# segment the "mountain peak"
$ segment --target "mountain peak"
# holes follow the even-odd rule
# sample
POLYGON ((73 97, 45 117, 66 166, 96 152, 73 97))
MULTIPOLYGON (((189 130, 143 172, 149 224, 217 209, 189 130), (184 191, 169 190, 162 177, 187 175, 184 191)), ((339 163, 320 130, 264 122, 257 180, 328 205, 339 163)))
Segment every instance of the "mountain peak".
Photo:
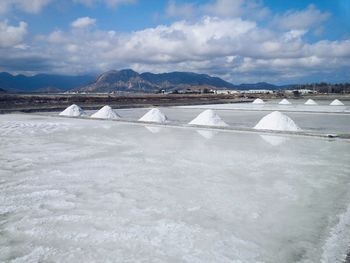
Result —
POLYGON ((199 74, 191 72, 179 72, 181 71, 155 74, 148 72, 140 74, 131 69, 124 69, 118 71, 114 70, 108 71, 102 74, 97 78, 96 82, 80 89, 81 91, 98 92, 123 91, 136 92, 156 92, 162 89, 166 89, 167 91, 187 89, 193 87, 212 88, 233 89, 234 85, 219 78, 210 76, 205 74, 199 74))
POLYGON ((118 70, 111 70, 101 74, 97 79, 96 82, 99 83, 103 83, 101 82, 108 83, 113 83, 119 81, 126 81, 131 78, 133 77, 137 77, 139 74, 131 69, 123 69, 123 70, 116 71, 118 70))

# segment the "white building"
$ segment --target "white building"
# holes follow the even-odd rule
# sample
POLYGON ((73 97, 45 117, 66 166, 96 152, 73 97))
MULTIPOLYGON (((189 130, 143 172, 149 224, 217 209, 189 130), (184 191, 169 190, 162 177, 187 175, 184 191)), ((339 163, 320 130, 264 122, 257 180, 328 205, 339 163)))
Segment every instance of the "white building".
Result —
POLYGON ((226 95, 233 94, 238 94, 239 92, 240 91, 232 90, 211 90, 216 94, 222 94, 226 95))
POLYGON ((246 94, 271 94, 275 92, 273 90, 259 89, 257 90, 245 90, 241 91, 241 93, 246 94))
POLYGON ((296 89, 294 90, 287 90, 284 92, 288 93, 292 93, 297 91, 301 94, 303 95, 308 94, 313 94, 318 92, 308 89, 296 89))

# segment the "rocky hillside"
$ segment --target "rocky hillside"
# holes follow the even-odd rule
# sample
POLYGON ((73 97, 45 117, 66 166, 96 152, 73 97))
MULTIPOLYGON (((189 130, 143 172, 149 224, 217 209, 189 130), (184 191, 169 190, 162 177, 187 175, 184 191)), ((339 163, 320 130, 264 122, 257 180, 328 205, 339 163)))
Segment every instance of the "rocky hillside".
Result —
POLYGON ((202 87, 224 89, 235 89, 234 85, 217 77, 212 77, 205 74, 199 74, 188 72, 175 72, 158 74, 150 73, 144 73, 140 74, 130 69, 126 69, 118 71, 114 70, 106 72, 97 77, 95 82, 84 87, 75 90, 79 91, 94 92, 128 91, 131 92, 155 92, 164 89, 168 91, 188 89, 194 87, 202 87))

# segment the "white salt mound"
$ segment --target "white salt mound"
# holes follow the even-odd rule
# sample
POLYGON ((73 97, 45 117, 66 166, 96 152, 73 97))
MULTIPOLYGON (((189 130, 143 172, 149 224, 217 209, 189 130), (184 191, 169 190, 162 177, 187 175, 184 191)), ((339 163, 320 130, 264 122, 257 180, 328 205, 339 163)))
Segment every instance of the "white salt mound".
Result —
POLYGON ((301 130, 295 123, 292 119, 278 111, 275 111, 271 113, 262 118, 254 128, 254 129, 263 130, 270 130, 289 131, 299 131, 301 130))
POLYGON ((197 117, 190 122, 189 123, 190 125, 194 125, 213 126, 219 126, 223 127, 224 126, 228 126, 216 113, 216 112, 210 109, 208 109, 199 114, 197 117))
POLYGON ((290 105, 291 103, 286 99, 284 99, 280 101, 279 104, 282 105, 290 105))
POLYGON ((108 119, 120 119, 120 116, 109 106, 107 105, 103 107, 98 111, 91 116, 91 118, 108 119))
POLYGON ((142 117, 139 120, 139 121, 146 122, 165 123, 167 121, 167 117, 157 108, 154 108, 149 111, 142 117))
POLYGON ((68 107, 63 111, 60 113, 58 114, 61 116, 69 116, 73 117, 82 116, 86 115, 86 114, 80 107, 75 104, 72 105, 68 107))
POLYGON ((308 99, 305 103, 305 105, 317 105, 317 104, 314 100, 310 99, 308 99))
POLYGON ((256 99, 251 103, 254 104, 264 104, 265 103, 262 99, 258 98, 256 99))
POLYGON ((329 104, 332 106, 342 106, 345 104, 340 101, 341 100, 336 99, 334 100, 329 104))

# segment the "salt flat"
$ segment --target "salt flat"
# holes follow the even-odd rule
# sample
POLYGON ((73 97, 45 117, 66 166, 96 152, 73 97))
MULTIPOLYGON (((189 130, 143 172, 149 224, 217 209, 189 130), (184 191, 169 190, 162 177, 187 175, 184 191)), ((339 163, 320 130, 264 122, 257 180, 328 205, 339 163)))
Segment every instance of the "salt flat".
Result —
POLYGON ((288 101, 292 104, 279 104, 280 100, 271 100, 267 101, 263 104, 243 103, 221 104, 198 105, 186 106, 177 106, 180 108, 190 108, 213 109, 235 110, 264 111, 272 111, 279 110, 277 111, 304 112, 316 112, 339 113, 350 113, 350 107, 349 102, 344 102, 344 105, 339 106, 333 106, 329 105, 333 100, 315 100, 316 105, 304 105, 308 100, 295 100, 291 99, 288 101))
MULTIPOLYGON (((302 130, 314 133, 324 134, 333 133, 343 133, 350 134, 350 114, 342 113, 334 113, 304 112, 300 111, 298 112, 285 112, 285 114, 292 118, 301 128, 302 130)), ((222 109, 214 109, 223 120, 225 122, 233 128, 253 128, 260 120, 262 118, 272 111, 246 110, 222 109)), ((158 108, 168 117, 169 124, 187 124, 205 110, 205 108, 185 108, 163 107, 158 108)), ((151 109, 141 108, 135 108, 133 109, 118 109, 116 110, 121 117, 121 119, 127 120, 136 121, 151 109)), ((97 111, 88 111, 88 114, 92 114, 97 111)), ((54 116, 58 114, 55 113, 48 113, 54 116)))
POLYGON ((75 119, 18 114, 0 115, 0 262, 284 262, 342 262, 350 241, 350 163, 350 145, 348 140, 330 140, 297 136, 246 133, 190 128, 176 128, 109 121, 75 119))

